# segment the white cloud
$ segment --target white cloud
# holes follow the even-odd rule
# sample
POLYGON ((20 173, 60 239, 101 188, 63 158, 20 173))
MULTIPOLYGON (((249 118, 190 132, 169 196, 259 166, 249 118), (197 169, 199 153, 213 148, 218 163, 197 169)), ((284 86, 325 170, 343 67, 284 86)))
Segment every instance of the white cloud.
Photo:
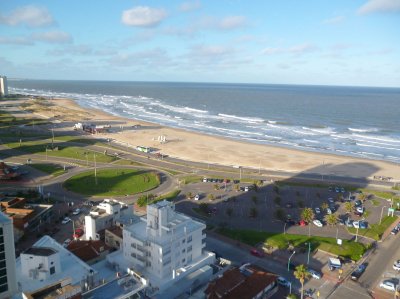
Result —
POLYGON ((228 16, 221 20, 218 25, 222 29, 237 29, 235 28, 241 27, 246 24, 246 18, 243 16, 228 16))
POLYGON ((289 48, 288 51, 288 52, 299 55, 300 54, 302 54, 312 52, 317 50, 317 47, 314 45, 309 43, 306 43, 297 45, 294 46, 289 48))
POLYGON ((122 23, 129 26, 146 27, 150 27, 157 26, 160 22, 166 18, 167 14, 163 9, 154 8, 143 6, 139 6, 128 10, 123 11, 122 18, 122 23))
POLYGON ((62 31, 50 31, 46 32, 36 33, 32 34, 32 38, 33 40, 45 42, 50 43, 69 43, 73 40, 70 34, 62 31))
POLYGON ((267 55, 280 54, 285 52, 285 50, 281 48, 275 47, 269 47, 264 49, 260 52, 263 54, 267 55))
POLYGON ((335 17, 323 20, 323 24, 337 24, 343 22, 345 18, 344 16, 337 16, 335 17))
POLYGON ((197 10, 201 8, 201 2, 198 0, 194 1, 192 1, 184 2, 180 5, 179 10, 185 12, 187 12, 197 10))
POLYGON ((33 41, 25 37, 1 37, 0 35, 0 44, 15 45, 33 45, 34 43, 33 41))
POLYGON ((358 13, 361 14, 366 14, 376 12, 400 12, 400 0, 369 0, 363 5, 358 9, 358 13))
POLYGON ((0 15, 0 24, 4 24, 12 26, 23 24, 29 27, 39 27, 48 26, 54 24, 55 22, 53 18, 46 8, 32 5, 24 6, 18 8, 13 11, 8 15, 0 15))

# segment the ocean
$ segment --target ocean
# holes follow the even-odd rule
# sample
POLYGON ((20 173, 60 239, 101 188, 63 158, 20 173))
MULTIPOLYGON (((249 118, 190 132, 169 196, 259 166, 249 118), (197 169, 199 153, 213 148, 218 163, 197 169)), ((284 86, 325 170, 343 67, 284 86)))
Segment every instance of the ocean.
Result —
POLYGON ((9 93, 40 95, 52 97, 63 97, 75 99, 81 106, 97 108, 112 114, 178 128, 250 142, 280 146, 310 151, 375 159, 400 163, 400 88, 351 87, 283 85, 245 84, 140 82, 82 81, 22 80, 9 80, 9 93))

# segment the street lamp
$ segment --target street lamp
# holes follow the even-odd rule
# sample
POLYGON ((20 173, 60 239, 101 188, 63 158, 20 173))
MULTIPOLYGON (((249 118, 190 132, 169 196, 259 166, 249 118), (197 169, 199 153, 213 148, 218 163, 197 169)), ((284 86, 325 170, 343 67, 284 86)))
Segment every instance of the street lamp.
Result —
POLYGON ((292 255, 289 257, 288 262, 288 271, 290 271, 290 261, 293 256, 295 253, 295 251, 293 251, 292 255))
POLYGON ((386 209, 386 206, 383 206, 381 210, 380 220, 379 224, 381 224, 383 215, 383 211, 385 207, 386 209))
POLYGON ((284 226, 284 234, 286 234, 286 225, 287 223, 285 221, 284 226))

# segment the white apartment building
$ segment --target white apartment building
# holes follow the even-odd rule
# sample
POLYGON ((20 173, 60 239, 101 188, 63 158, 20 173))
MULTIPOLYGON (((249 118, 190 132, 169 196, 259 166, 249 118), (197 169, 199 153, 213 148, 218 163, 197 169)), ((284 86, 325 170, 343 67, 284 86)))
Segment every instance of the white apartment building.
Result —
POLYGON ((5 76, 0 76, 0 97, 3 96, 9 95, 8 94, 8 90, 7 77, 5 76))
POLYGON ((12 220, 5 215, 0 211, 0 299, 5 298, 9 298, 17 293, 16 270, 15 253, 13 231, 13 225, 12 220))
POLYGON ((95 207, 90 211, 89 215, 85 216, 85 234, 86 240, 99 240, 100 236, 99 232, 116 224, 116 222, 123 218, 130 217, 134 217, 133 212, 133 207, 124 203, 119 202, 115 200, 109 199, 103 199, 105 200, 95 207))
POLYGON ((128 262, 127 266, 132 268, 137 272, 142 274, 149 282, 150 288, 160 292, 168 288, 182 278, 199 269, 214 262, 216 258, 214 254, 204 251, 206 235, 202 232, 207 228, 205 224, 194 220, 174 210, 175 205, 167 201, 163 201, 147 206, 147 217, 142 217, 140 221, 124 227, 123 234, 123 251, 124 259, 128 262))

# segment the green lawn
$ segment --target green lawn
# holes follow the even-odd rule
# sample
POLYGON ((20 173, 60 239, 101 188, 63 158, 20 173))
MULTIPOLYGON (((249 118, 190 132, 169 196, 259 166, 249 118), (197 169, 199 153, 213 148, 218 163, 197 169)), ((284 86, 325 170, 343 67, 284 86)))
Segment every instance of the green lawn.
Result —
MULTIPOLYGON (((88 154, 87 157, 89 162, 94 162, 94 152, 92 151, 83 149, 83 148, 71 146, 66 146, 65 144, 61 143, 54 142, 54 147, 58 147, 58 150, 51 151, 52 144, 50 140, 42 140, 38 141, 32 141, 22 142, 20 147, 20 142, 15 142, 6 144, 8 147, 22 151, 22 152, 38 154, 42 155, 46 155, 46 146, 48 149, 47 154, 48 156, 61 157, 71 158, 86 161, 86 153, 88 154)), ((105 155, 102 153, 96 153, 96 161, 99 162, 108 163, 117 160, 118 158, 111 156, 105 155)))
POLYGON ((65 172, 63 167, 56 164, 44 163, 42 164, 30 164, 29 166, 54 176, 58 176, 64 174, 65 172))
MULTIPOLYGON (((389 216, 385 216, 382 220, 382 224, 375 224, 369 225, 369 229, 359 229, 358 232, 359 235, 374 239, 375 240, 380 240, 383 234, 392 224, 398 218, 395 216, 393 217, 389 216)), ((357 229, 355 228, 347 228, 350 233, 355 234, 356 234, 357 229)))
POLYGON ((350 258, 355 261, 359 260, 366 250, 366 246, 360 243, 344 240, 342 246, 337 245, 335 238, 321 237, 313 236, 309 237, 305 235, 281 234, 266 232, 262 232, 250 230, 235 230, 224 228, 220 228, 217 232, 226 236, 253 246, 260 243, 266 243, 271 246, 283 249, 287 248, 289 244, 293 245, 295 247, 304 247, 304 244, 310 242, 313 250, 320 249, 345 258, 350 258))
POLYGON ((201 176, 189 175, 190 176, 187 176, 180 178, 180 181, 185 183, 184 184, 198 183, 202 181, 202 177, 201 176))
POLYGON ((92 196, 116 196, 131 195, 150 190, 158 186, 160 182, 156 173, 148 171, 127 169, 103 169, 97 171, 97 184, 95 184, 95 180, 94 171, 88 171, 72 177, 63 184, 65 188, 71 191, 85 195, 92 196))
MULTIPOLYGON (((319 188, 328 189, 332 184, 321 183, 317 183, 299 182, 281 181, 277 181, 274 183, 280 187, 287 186, 298 186, 314 188, 319 188)), ((358 190, 358 188, 353 186, 345 185, 340 185, 342 186, 348 191, 354 191, 358 190)))
POLYGON ((5 129, 19 126, 24 125, 28 126, 45 124, 50 123, 46 120, 42 119, 37 119, 21 117, 15 117, 11 114, 5 111, 0 111, 0 129, 5 129))

